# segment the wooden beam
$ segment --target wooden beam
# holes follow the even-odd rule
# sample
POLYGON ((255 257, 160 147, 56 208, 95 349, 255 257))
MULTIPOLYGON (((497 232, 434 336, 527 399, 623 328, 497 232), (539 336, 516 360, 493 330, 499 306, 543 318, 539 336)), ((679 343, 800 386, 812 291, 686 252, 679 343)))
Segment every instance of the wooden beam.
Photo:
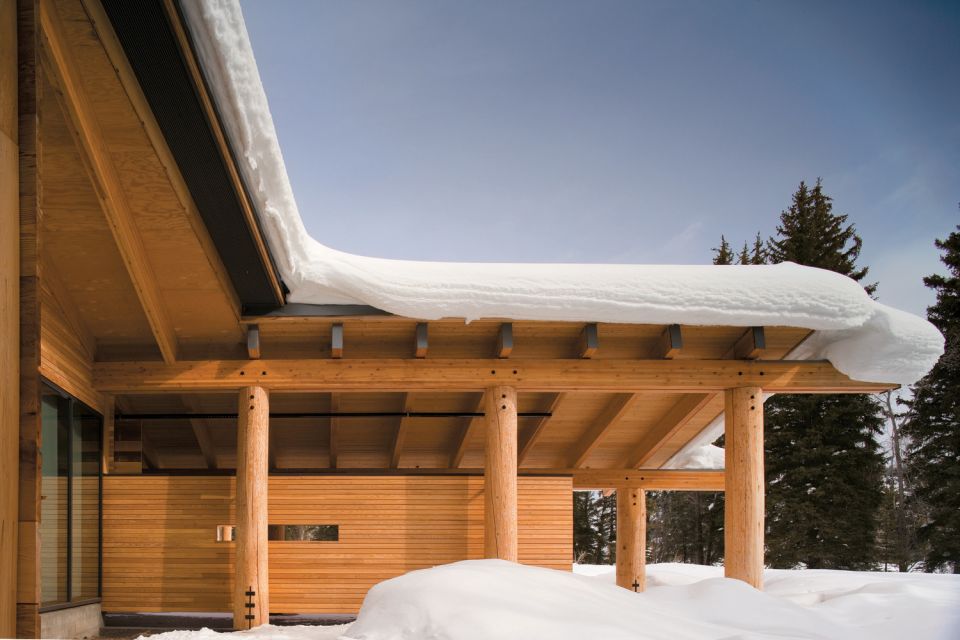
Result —
MULTIPOLYGON (((331 416, 329 420, 329 466, 334 469, 338 467, 339 449, 339 440, 338 436, 339 424, 339 419, 335 416, 331 416)), ((330 413, 338 413, 340 409, 340 394, 335 392, 330 393, 330 413)))
POLYGON ((251 360, 256 359, 260 359, 261 355, 260 340, 260 333, 259 326, 255 324, 247 325, 247 348, 248 356, 251 360))
POLYGON ((419 359, 426 358, 428 350, 428 327, 427 323, 417 323, 415 335, 415 349, 414 356, 419 359))
POLYGON ((331 327, 331 358, 338 359, 343 358, 344 338, 343 327, 342 323, 334 323, 331 327))
POLYGON ((627 468, 634 468, 641 467, 688 422, 713 399, 714 394, 689 394, 681 398, 667 413, 662 419, 645 432, 639 443, 626 457, 620 466, 627 468))
POLYGON ((674 324, 666 327, 662 333, 659 340, 658 351, 659 357, 666 359, 671 359, 677 356, 683 347, 682 333, 680 324, 674 324))
POLYGON ((611 400, 572 449, 568 456, 570 466, 574 468, 581 467, 606 433, 622 419, 638 399, 637 394, 619 394, 611 400))
POLYGON ((513 349, 513 323, 502 323, 499 328, 497 346, 497 357, 501 359, 509 358, 513 349))
MULTIPOLYGON (((5 556, 0 564, 10 570, 17 567, 16 634, 9 637, 38 638, 41 632, 39 611, 41 578, 39 546, 41 483, 40 437, 41 433, 40 380, 41 280, 41 215, 40 210, 42 143, 39 129, 43 84, 37 58, 38 20, 35 2, 15 2, 17 35, 12 41, 4 37, 5 50, 15 42, 18 71, 16 83, 18 126, 12 141, 17 144, 18 170, 0 178, 5 186, 11 178, 17 178, 18 218, 14 231, 19 241, 18 251, 3 256, 10 260, 19 254, 19 296, 12 308, 19 312, 19 367, 6 361, 3 368, 5 376, 19 372, 19 392, 11 390, 8 399, 18 398, 19 428, 17 457, 12 466, 2 465, 18 474, 14 482, 3 481, 2 492, 17 487, 17 532, 5 534, 15 536, 18 558, 10 565, 5 556)), ((9 190, 4 186, 0 198, 9 198, 9 190)), ((4 414, 4 430, 13 428, 4 414)), ((12 97, 3 87, 3 100, 12 97)), ((16 335, 15 331, 0 338, 4 340, 16 335)), ((10 237, 3 235, 4 248, 10 237)), ((10 311, 4 303, 4 312, 10 311)))
POLYGON ((724 564, 726 577, 742 580, 758 589, 762 588, 762 577, 764 565, 764 493, 763 430, 763 389, 756 387, 743 387, 728 390, 725 394, 725 454, 726 496, 724 524, 725 554, 724 564))
POLYGON ((517 391, 510 386, 496 386, 489 389, 485 395, 486 433, 484 487, 485 521, 485 557, 517 562, 518 558, 518 504, 517 479, 517 391))
POLYGON ((725 472, 721 470, 705 470, 623 469, 547 469, 541 470, 523 469, 524 475, 536 474, 551 475, 572 475, 574 489, 591 490, 601 490, 609 488, 640 488, 648 490, 706 491, 724 491, 725 483, 725 472))
MULTIPOLYGON (((481 417, 468 418, 466 423, 462 428, 451 456, 450 464, 450 468, 455 469, 460 467, 468 445, 473 433, 480 428, 484 420, 482 416, 481 417)), ((473 413, 483 413, 485 409, 485 401, 484 394, 481 394, 477 407, 473 413)))
POLYGON ((617 522, 616 585, 637 592, 645 591, 646 504, 645 490, 637 488, 617 490, 617 522))
POLYGON ((59 16, 52 0, 40 0, 40 20, 43 45, 43 65, 57 93, 60 103, 68 117, 68 124, 115 241, 164 361, 173 363, 177 355, 177 340, 173 326, 168 316, 154 272, 148 259, 131 210, 109 150, 104 141, 99 124, 82 83, 59 16))
POLYGON ((750 327, 744 333, 724 356, 724 358, 728 358, 754 360, 762 357, 766 348, 764 327, 750 327))
POLYGON ((99 391, 116 394, 185 391, 193 392, 235 390, 252 382, 273 390, 294 391, 477 391, 487 385, 503 383, 524 391, 555 392, 569 391, 699 393, 718 392, 737 385, 762 385, 770 393, 874 393, 897 388, 896 384, 853 381, 825 361, 651 360, 512 360, 508 367, 499 359, 438 359, 344 359, 258 360, 214 360, 165 363, 155 361, 94 363, 94 386, 99 391))
POLYGON ((581 358, 588 359, 593 357, 596 353, 599 347, 598 328, 597 323, 589 323, 584 326, 579 338, 579 345, 578 349, 581 358))
POLYGON ((518 466, 522 464, 544 431, 547 424, 566 396, 563 393, 555 394, 548 410, 549 416, 545 416, 538 418, 536 423, 527 431, 522 441, 518 447, 518 466))
POLYGON ((236 496, 235 568, 232 604, 234 629, 246 629, 269 623, 268 546, 268 489, 269 405, 268 392, 261 387, 247 387, 238 393, 236 496), (247 607, 252 602, 254 607, 247 607))
MULTIPOLYGON (((399 467, 399 462, 408 427, 408 418, 405 416, 400 416, 398 422, 393 441, 392 447, 390 467, 395 469, 399 467)), ((412 411, 412 399, 410 393, 403 393, 402 408, 403 413, 408 413, 412 411)))

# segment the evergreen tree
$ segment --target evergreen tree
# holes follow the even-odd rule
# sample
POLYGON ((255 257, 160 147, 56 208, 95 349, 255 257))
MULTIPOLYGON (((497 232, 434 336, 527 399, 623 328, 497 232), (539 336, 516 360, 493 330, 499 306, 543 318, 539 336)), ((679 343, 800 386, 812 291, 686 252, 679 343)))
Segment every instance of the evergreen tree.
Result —
POLYGON ((759 231, 756 235, 749 263, 750 264, 756 265, 767 264, 767 252, 765 244, 761 237, 759 231))
POLYGON ((926 545, 925 569, 929 571, 944 570, 960 573, 960 225, 957 230, 951 233, 946 240, 937 240, 936 245, 943 253, 941 260, 948 268, 949 276, 934 275, 924 278, 925 285, 936 291, 937 301, 927 312, 928 318, 945 336, 945 351, 935 366, 913 389, 913 399, 907 403, 909 410, 902 432, 909 441, 906 458, 908 475, 915 485, 915 498, 925 506, 926 520, 920 528, 919 537, 926 545))
MULTIPOLYGON (((858 268, 855 264, 862 247, 862 240, 856 233, 854 225, 846 225, 847 216, 832 214, 832 199, 822 192, 822 181, 818 178, 813 190, 809 190, 806 184, 802 181, 793 196, 793 201, 789 209, 781 213, 781 221, 777 228, 777 237, 769 239, 767 249, 770 263, 777 263, 789 261, 797 264, 822 268, 846 275, 859 282, 867 275, 868 268, 858 268)), ((873 294, 876 284, 864 286, 868 293, 873 294)))
MULTIPOLYGON (((878 512, 883 496, 884 458, 877 440, 883 423, 877 400, 867 395, 777 395, 765 403, 767 496, 767 563, 774 567, 790 567, 800 564, 821 568, 867 568, 874 558, 878 512)), ((767 242, 767 259, 774 263, 787 261, 836 271, 861 282, 868 270, 855 264, 863 243, 845 216, 832 213, 832 199, 823 193, 820 179, 811 191, 802 181, 788 210, 782 212, 776 235, 767 242)), ((866 290, 871 293, 876 285, 869 285, 866 290)))
POLYGON ((715 256, 713 260, 713 265, 728 265, 733 264, 733 257, 734 257, 729 244, 722 234, 720 246, 712 249, 715 253, 715 256))

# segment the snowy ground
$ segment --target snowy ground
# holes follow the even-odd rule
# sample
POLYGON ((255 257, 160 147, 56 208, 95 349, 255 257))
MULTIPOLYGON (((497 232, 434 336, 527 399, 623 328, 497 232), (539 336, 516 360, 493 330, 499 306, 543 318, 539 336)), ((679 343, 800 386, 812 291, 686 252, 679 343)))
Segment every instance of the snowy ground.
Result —
POLYGON ((548 640, 689 639, 742 639, 953 640, 960 638, 960 576, 812 570, 798 571, 766 570, 764 592, 759 592, 738 581, 724 579, 720 568, 695 565, 664 564, 648 566, 648 591, 639 595, 614 586, 613 566, 577 565, 574 574, 490 560, 462 562, 410 573, 377 585, 368 594, 356 623, 334 627, 262 627, 253 631, 225 634, 209 631, 178 631, 150 636, 151 640, 223 640, 226 635, 278 640, 548 640))

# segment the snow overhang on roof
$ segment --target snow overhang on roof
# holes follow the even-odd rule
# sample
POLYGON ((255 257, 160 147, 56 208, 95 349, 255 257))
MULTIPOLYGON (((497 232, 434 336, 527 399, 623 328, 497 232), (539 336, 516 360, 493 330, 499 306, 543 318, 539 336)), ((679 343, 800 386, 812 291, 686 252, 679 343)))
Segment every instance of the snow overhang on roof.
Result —
POLYGON ((307 235, 291 187, 238 0, 205 0, 181 5, 198 56, 284 284, 289 288, 288 301, 298 303, 368 305, 407 317, 429 319, 447 317, 630 323, 745 326, 770 325, 805 327, 816 331, 791 357, 799 359, 828 359, 842 372, 858 380, 910 384, 926 374, 943 351, 943 337, 928 321, 875 302, 855 281, 832 272, 789 264, 766 266, 705 266, 440 263, 378 259, 347 254, 328 247, 307 235))

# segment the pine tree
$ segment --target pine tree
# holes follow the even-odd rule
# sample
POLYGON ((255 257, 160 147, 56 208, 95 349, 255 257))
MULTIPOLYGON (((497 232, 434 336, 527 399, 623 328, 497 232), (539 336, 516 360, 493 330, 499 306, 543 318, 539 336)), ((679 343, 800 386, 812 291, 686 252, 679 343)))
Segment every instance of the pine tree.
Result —
POLYGON ((767 252, 765 244, 761 237, 759 231, 756 235, 749 264, 757 265, 766 264, 767 262, 767 252))
POLYGON ((723 235, 721 235, 721 241, 720 246, 712 249, 715 253, 713 261, 713 265, 728 265, 733 264, 733 254, 729 244, 723 235))
MULTIPOLYGON (((812 396, 777 395, 765 403, 767 496, 767 563, 774 567, 791 567, 802 563, 810 567, 859 569, 869 567, 875 555, 877 517, 883 494, 884 459, 878 441, 883 422, 876 399, 866 395, 812 396)), ((832 213, 832 199, 824 194, 819 178, 812 191, 801 181, 788 210, 782 212, 776 236, 767 242, 767 259, 773 263, 787 261, 836 271, 861 282, 868 270, 855 264, 863 243, 845 216, 832 213)), ((871 293, 876 285, 864 287, 871 293)))
POLYGON ((919 530, 919 537, 926 546, 925 570, 946 570, 960 574, 960 226, 944 240, 937 240, 936 245, 943 253, 941 260, 949 270, 949 276, 934 275, 924 278, 924 284, 937 292, 937 302, 927 310, 928 319, 945 335, 945 351, 935 366, 913 389, 913 399, 906 403, 909 409, 902 433, 909 441, 906 458, 908 475, 915 485, 915 499, 925 507, 926 520, 919 530))

